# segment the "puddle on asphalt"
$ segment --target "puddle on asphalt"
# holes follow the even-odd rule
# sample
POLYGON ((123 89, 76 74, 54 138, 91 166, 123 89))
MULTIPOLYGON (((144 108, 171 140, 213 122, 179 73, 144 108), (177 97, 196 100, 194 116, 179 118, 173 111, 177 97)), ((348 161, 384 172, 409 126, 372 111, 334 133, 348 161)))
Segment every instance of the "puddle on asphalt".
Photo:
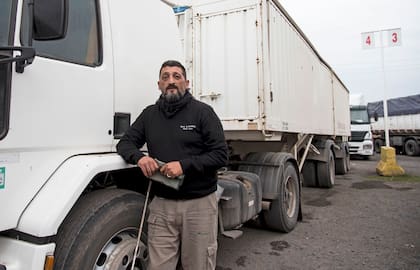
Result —
POLYGON ((274 241, 270 243, 270 244, 272 248, 272 250, 278 251, 282 251, 283 250, 290 247, 289 243, 286 241, 274 241))
POLYGON ((238 266, 245 267, 245 265, 247 257, 246 256, 243 256, 239 257, 236 261, 236 263, 238 266))
POLYGON ((365 181, 363 182, 357 182, 352 184, 352 188, 359 189, 391 189, 393 188, 387 185, 383 182, 377 181, 365 181))
POLYGON ((307 202, 304 203, 307 205, 321 207, 323 207, 331 205, 331 202, 326 199, 328 198, 323 197, 319 197, 319 198, 307 201, 307 202))

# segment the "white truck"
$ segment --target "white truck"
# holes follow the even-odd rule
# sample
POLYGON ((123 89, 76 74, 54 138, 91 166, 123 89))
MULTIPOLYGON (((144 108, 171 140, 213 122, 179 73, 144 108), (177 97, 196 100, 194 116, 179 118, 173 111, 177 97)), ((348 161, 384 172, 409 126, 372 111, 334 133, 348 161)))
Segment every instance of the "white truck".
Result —
POLYGON ((147 229, 142 232, 139 252, 133 257, 147 181, 138 168, 127 165, 115 152, 115 144, 142 109, 156 100, 159 94, 156 84, 160 64, 166 59, 182 59, 188 68, 188 75, 193 84, 192 92, 196 98, 212 105, 222 120, 230 153, 229 173, 220 173, 227 189, 233 182, 247 189, 244 196, 256 195, 239 204, 237 195, 222 195, 220 202, 221 217, 230 212, 231 220, 220 219, 220 231, 235 229, 248 220, 258 218, 269 228, 285 232, 292 230, 301 216, 301 184, 330 188, 334 185, 335 173, 346 173, 349 168, 348 138, 350 131, 348 91, 333 71, 318 54, 310 42, 278 2, 274 0, 218 1, 197 2, 176 16, 166 1, 55 0, 1 0, 0 5, 0 204, 0 270, 33 269, 129 269, 133 263, 137 269, 147 269, 148 254, 146 241, 147 229), (241 182, 253 178, 255 187, 241 182))
MULTIPOLYGON (((396 152, 412 156, 420 155, 420 94, 390 99, 387 101, 388 113, 388 127, 390 146, 396 148, 396 152)), ((376 152, 380 153, 381 146, 385 146, 385 127, 384 118, 383 101, 377 101, 368 103, 368 108, 371 124, 374 140, 374 147, 376 152)))
POLYGON ((349 142, 350 155, 355 155, 363 157, 369 159, 374 153, 372 133, 368 113, 367 104, 364 100, 364 96, 360 94, 350 94, 350 100, 351 136, 349 142))

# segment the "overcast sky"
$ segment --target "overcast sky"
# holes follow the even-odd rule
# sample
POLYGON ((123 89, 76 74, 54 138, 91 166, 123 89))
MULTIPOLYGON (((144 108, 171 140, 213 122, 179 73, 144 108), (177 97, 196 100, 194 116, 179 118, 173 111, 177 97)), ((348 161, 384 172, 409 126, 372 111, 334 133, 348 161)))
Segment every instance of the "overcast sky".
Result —
MULTIPOLYGON (((361 33, 385 29, 401 28, 402 47, 389 47, 384 49, 385 76, 387 97, 392 98, 420 94, 420 0, 308 0, 279 0, 284 7, 307 36, 320 54, 335 71, 348 88, 351 94, 363 94, 366 102, 382 100, 384 96, 384 83, 381 62, 381 49, 362 49, 361 33)), ((379 36, 375 35, 377 46, 379 42, 379 36)))

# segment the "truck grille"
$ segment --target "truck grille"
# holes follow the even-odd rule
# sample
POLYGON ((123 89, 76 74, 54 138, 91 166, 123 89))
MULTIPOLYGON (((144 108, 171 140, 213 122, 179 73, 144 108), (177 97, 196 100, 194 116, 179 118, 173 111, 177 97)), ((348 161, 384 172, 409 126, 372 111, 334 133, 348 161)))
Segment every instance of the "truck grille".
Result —
POLYGON ((352 131, 351 134, 350 141, 355 142, 360 142, 364 141, 364 138, 367 133, 367 131, 352 131))

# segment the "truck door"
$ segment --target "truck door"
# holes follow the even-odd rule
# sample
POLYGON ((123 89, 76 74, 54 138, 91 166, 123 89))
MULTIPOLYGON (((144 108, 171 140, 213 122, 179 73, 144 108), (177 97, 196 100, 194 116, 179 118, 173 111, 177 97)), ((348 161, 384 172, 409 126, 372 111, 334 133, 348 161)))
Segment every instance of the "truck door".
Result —
MULTIPOLYGON (((0 49, 0 60, 12 57, 12 51, 8 50, 2 49, 9 46, 12 44, 13 36, 13 26, 12 19, 16 9, 16 5, 12 5, 16 1, 9 0, 5 0, 0 2, 0 49)), ((0 63, 0 140, 5 137, 8 131, 9 117, 10 94, 11 72, 11 62, 0 63)))
POLYGON ((103 44, 101 22, 99 15, 98 1, 92 0, 77 0, 69 1, 68 8, 68 23, 66 35, 63 39, 55 40, 32 40, 31 46, 28 31, 28 0, 24 0, 18 10, 22 8, 22 19, 17 21, 21 31, 16 35, 15 40, 17 46, 29 46, 35 49, 36 55, 33 64, 26 67, 23 73, 13 73, 12 96, 10 123, 11 128, 5 142, 9 147, 17 147, 21 149, 42 148, 68 149, 73 147, 82 148, 84 152, 109 151, 112 140, 113 114, 113 82, 111 57, 103 52, 103 44))

